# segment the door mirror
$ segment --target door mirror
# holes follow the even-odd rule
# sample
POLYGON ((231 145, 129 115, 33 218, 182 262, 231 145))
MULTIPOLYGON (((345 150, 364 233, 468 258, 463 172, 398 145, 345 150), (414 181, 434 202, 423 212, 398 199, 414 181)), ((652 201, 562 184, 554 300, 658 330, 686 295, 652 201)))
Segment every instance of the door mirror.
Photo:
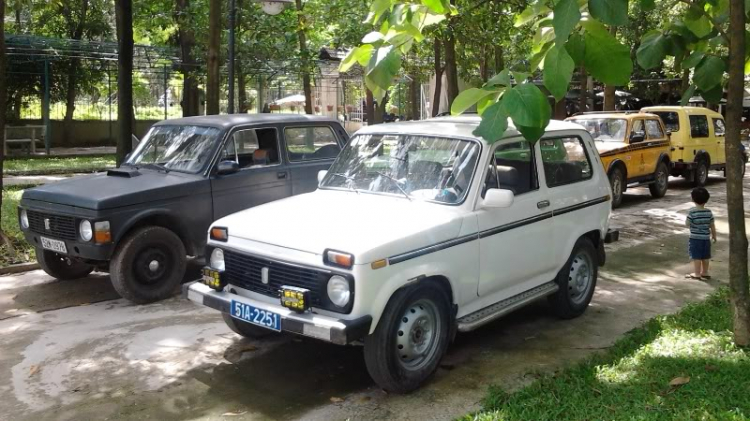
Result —
POLYGON ((217 175, 227 175, 235 173, 239 171, 239 166, 237 162, 229 160, 225 160, 218 163, 217 169, 217 175))
POLYGON ((489 189, 486 193, 483 202, 483 207, 490 208, 508 208, 513 204, 514 200, 514 194, 511 190, 501 189, 489 189))
POLYGON ((641 142, 645 140, 645 133, 641 132, 632 132, 630 138, 630 143, 636 143, 641 142))
POLYGON ((666 134, 668 138, 671 138, 671 136, 673 132, 670 130, 666 130, 666 134))
POLYGON ((317 177, 318 183, 320 184, 327 174, 328 171, 326 170, 322 170, 318 172, 317 177))

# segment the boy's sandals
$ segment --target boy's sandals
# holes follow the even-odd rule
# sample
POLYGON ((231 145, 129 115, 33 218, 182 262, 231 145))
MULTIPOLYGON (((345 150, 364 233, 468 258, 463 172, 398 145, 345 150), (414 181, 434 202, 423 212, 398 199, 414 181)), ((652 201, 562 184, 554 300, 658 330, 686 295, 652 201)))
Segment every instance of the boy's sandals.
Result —
POLYGON ((705 280, 709 280, 713 278, 709 275, 705 274, 700 277, 705 280))
POLYGON ((689 279, 701 280, 702 278, 701 276, 691 273, 684 276, 689 279))

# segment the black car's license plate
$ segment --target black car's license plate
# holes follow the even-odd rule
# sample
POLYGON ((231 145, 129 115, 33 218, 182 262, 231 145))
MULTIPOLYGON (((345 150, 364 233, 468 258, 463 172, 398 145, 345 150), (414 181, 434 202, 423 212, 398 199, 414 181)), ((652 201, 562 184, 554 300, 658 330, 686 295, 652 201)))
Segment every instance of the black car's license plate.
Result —
POLYGON ((242 320, 255 325, 277 331, 281 331, 281 317, 279 314, 269 311, 257 308, 251 305, 246 304, 233 300, 231 303, 231 315, 235 318, 242 320))

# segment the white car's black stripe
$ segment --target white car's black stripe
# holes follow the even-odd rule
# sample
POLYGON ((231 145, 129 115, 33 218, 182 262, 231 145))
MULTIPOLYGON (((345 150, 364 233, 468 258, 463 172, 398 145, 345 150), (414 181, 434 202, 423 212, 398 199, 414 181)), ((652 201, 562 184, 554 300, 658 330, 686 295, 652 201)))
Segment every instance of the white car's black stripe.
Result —
POLYGON ((610 196, 604 196, 599 198, 591 200, 585 202, 542 214, 522 220, 492 228, 476 233, 460 237, 389 257, 387 262, 392 265, 416 258, 428 254, 446 249, 451 247, 494 235, 551 218, 554 216, 561 215, 610 201, 610 196))

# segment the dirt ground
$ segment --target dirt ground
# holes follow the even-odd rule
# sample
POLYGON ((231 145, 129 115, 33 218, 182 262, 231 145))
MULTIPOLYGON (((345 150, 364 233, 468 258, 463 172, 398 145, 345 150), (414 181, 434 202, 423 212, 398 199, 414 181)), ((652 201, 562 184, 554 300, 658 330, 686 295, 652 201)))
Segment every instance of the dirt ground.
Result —
POLYGON ((511 391, 531 381, 541 373, 551 372, 608 347, 623 334, 654 315, 674 312, 687 302, 703 298, 726 279, 727 259, 725 186, 723 178, 713 175, 709 187, 720 236, 713 261, 714 282, 708 283, 683 278, 690 270, 686 252, 687 232, 682 222, 690 205, 690 187, 681 180, 671 180, 667 198, 652 200, 644 187, 630 190, 621 209, 614 213, 611 223, 621 229, 621 241, 608 248, 608 264, 601 270, 596 295, 586 315, 568 322, 552 317, 544 300, 473 332, 459 335, 434 378, 420 390, 407 396, 389 395, 378 389, 368 377, 360 348, 335 346, 288 335, 257 341, 242 339, 228 330, 218 314, 177 297, 153 305, 136 306, 118 298, 103 273, 75 282, 56 282, 39 271, 0 278, 0 420, 175 419, 222 419, 239 420, 450 419, 478 409, 489 385, 497 384, 511 391))

